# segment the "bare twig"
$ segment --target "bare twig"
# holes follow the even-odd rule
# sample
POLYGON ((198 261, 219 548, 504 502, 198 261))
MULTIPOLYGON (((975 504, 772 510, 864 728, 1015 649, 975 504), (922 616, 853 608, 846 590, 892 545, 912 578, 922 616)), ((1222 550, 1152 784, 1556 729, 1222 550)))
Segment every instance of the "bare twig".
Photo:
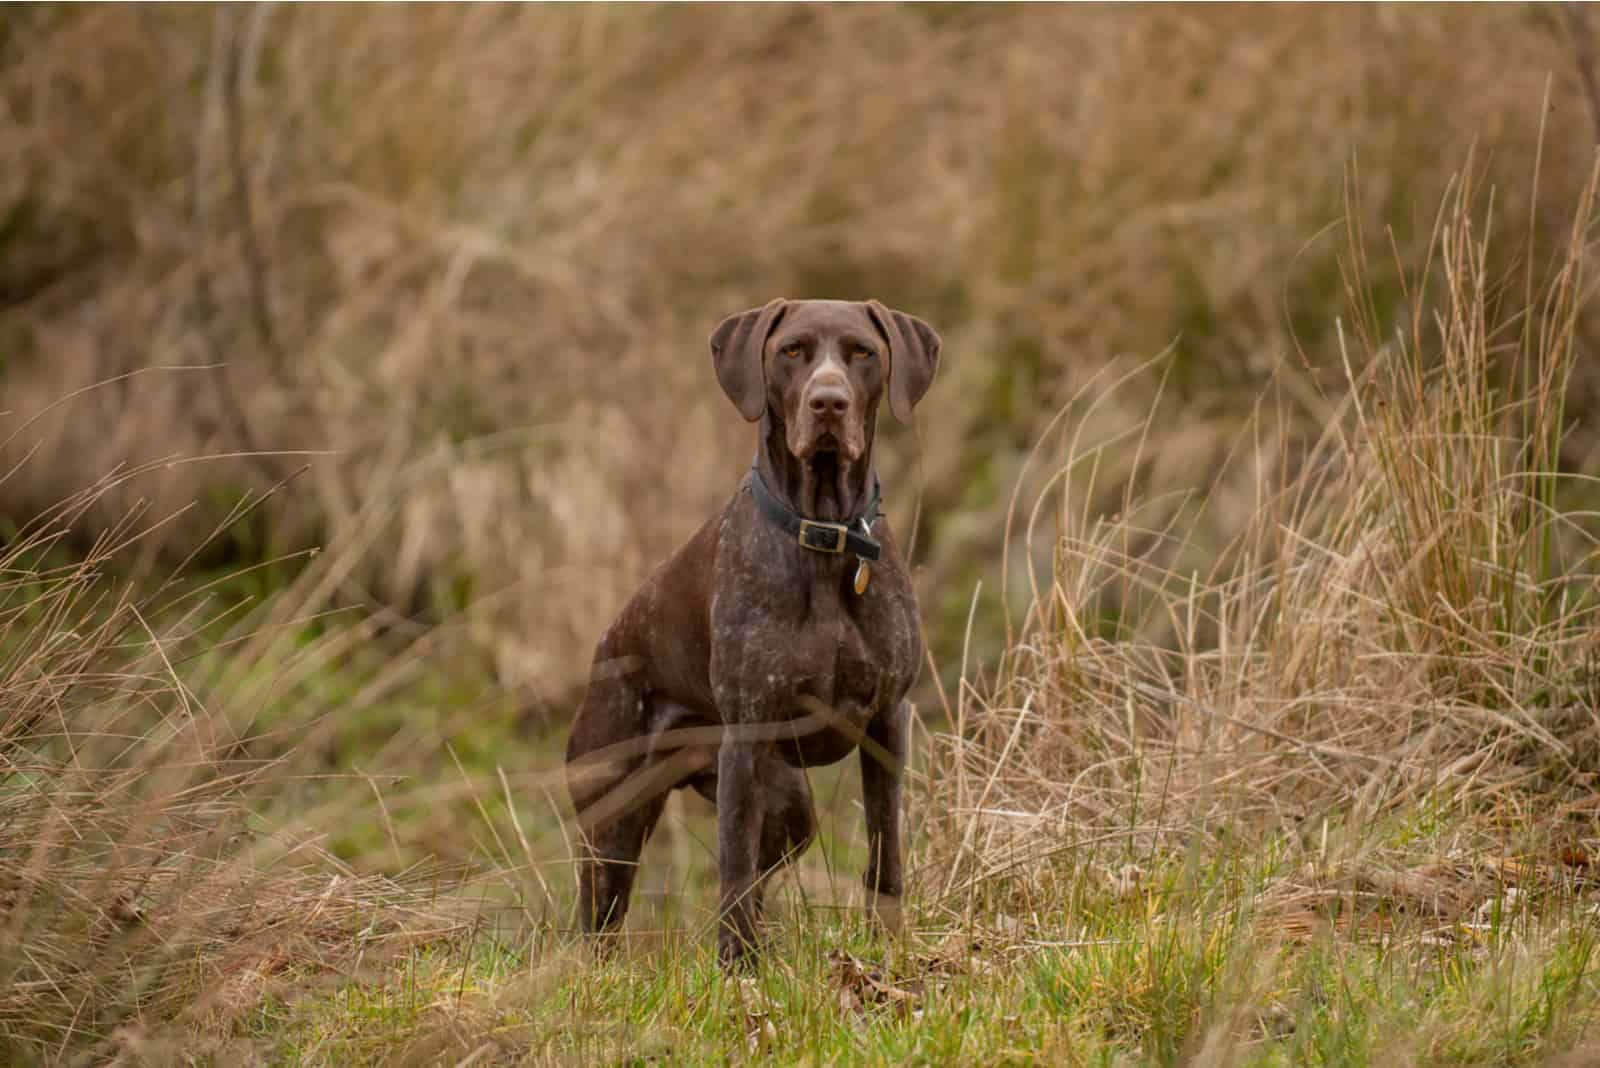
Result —
POLYGON ((194 270, 195 299, 201 332, 219 368, 212 380, 218 399, 234 426, 234 431, 246 451, 256 453, 259 449, 250 415, 237 396, 229 363, 229 348, 218 334, 217 307, 211 284, 211 258, 209 254, 213 234, 210 197, 213 140, 224 111, 225 85, 229 78, 230 13, 226 4, 218 7, 213 18, 211 53, 206 82, 205 101, 197 128, 192 177, 192 213, 199 254, 194 270))
POLYGON ((223 111, 234 204, 243 260, 249 282, 252 320, 259 341, 269 356, 273 376, 282 381, 289 371, 284 350, 274 328, 267 262, 259 241, 253 203, 252 178, 245 154, 243 96, 243 36, 237 29, 234 4, 224 4, 218 8, 217 17, 223 24, 223 46, 224 68, 222 76, 223 111))

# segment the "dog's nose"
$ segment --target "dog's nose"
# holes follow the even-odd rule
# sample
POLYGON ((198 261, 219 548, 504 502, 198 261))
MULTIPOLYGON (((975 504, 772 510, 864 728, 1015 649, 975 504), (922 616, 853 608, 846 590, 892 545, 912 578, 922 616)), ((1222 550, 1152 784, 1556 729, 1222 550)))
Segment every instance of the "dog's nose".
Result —
POLYGON ((818 383, 811 392, 808 403, 812 414, 821 417, 842 417, 848 411, 850 403, 849 393, 843 384, 829 383, 818 383))

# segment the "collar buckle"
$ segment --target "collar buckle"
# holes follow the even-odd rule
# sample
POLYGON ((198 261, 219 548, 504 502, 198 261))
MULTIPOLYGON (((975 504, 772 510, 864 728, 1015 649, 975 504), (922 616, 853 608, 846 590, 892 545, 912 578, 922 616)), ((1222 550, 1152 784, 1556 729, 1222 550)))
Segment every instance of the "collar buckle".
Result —
POLYGON ((849 527, 843 524, 801 518, 799 526, 797 540, 802 547, 815 551, 836 554, 842 553, 846 549, 849 527))

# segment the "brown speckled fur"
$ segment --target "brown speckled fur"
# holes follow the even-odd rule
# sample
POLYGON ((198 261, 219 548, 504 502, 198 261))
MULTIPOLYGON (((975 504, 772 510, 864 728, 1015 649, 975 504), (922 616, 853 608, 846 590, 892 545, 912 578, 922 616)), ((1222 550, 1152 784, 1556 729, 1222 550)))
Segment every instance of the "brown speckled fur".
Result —
MULTIPOLYGON (((885 518, 871 528, 883 547, 863 594, 853 592, 857 558, 805 550, 758 511, 747 475, 726 505, 646 581, 599 640, 589 690, 572 726, 567 752, 568 779, 585 845, 580 874, 580 922, 591 933, 613 930, 626 912, 638 858, 671 788, 689 785, 717 804, 721 887, 720 960, 731 965, 753 948, 765 875, 806 849, 815 833, 806 767, 837 762, 859 746, 869 849, 865 882, 875 914, 896 927, 902 883, 899 831, 900 773, 906 748, 904 698, 918 671, 922 652, 914 593, 885 518)), ((873 483, 872 455, 877 407, 886 391, 894 414, 904 421, 933 380, 940 340, 926 323, 873 302, 775 301, 724 321, 710 339, 717 379, 744 416, 760 423, 756 465, 770 488, 796 511, 813 518, 844 521, 864 509, 873 483)))

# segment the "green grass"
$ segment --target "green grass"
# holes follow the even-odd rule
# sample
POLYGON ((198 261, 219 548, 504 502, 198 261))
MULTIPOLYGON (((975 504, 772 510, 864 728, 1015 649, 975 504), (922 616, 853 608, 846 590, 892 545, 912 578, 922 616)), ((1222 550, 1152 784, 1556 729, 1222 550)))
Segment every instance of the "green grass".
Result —
MULTIPOLYGON (((1007 888, 972 904, 958 919, 921 910, 903 940, 882 936, 853 911, 804 906, 792 885, 773 912, 768 945, 757 970, 727 976, 716 966, 710 933, 710 889, 689 892, 675 917, 648 912, 631 917, 631 941, 611 959, 598 960, 557 925, 497 927, 486 912, 464 937, 413 949, 372 974, 262 1006, 237 1033, 281 1064, 413 1063, 478 1054, 490 1063, 583 1063, 974 1064, 1158 1065, 1530 1064, 1581 1041, 1600 997, 1594 890, 1555 864, 1511 889, 1483 882, 1454 919, 1428 913, 1415 899, 1342 889, 1348 872, 1305 880, 1306 859, 1279 847, 1262 854, 1153 858, 1135 879, 1121 886, 1088 857, 1064 858, 1051 876, 1070 889, 1047 911, 1019 918, 997 908, 1007 888)), ((1443 836, 1414 842, 1393 861, 1419 863, 1443 836)))

